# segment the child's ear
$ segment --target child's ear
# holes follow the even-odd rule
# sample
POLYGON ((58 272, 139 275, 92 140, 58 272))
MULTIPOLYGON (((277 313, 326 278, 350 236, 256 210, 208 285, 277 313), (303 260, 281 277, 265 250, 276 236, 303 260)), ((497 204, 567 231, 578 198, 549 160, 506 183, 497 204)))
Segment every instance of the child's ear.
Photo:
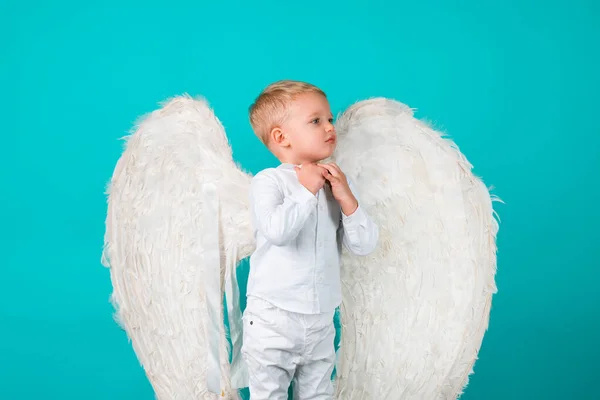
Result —
POLYGON ((276 127, 272 129, 270 134, 272 142, 277 145, 281 147, 288 147, 289 145, 289 141, 286 134, 285 133, 280 127, 276 127))

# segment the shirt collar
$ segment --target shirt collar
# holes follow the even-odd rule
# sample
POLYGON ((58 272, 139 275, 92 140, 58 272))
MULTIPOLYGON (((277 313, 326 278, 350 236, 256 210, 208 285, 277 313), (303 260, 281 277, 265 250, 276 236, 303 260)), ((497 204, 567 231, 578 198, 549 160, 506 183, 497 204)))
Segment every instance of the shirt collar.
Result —
POLYGON ((278 168, 281 169, 293 169, 297 166, 295 164, 287 163, 281 163, 278 168))

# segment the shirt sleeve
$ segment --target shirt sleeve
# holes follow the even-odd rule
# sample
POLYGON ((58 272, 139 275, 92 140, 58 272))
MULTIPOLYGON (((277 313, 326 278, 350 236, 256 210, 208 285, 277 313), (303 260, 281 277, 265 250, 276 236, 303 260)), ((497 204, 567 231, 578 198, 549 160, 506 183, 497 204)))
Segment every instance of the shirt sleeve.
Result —
POLYGON ((342 211, 342 243, 350 252, 360 256, 367 255, 376 249, 379 238, 379 231, 378 227, 360 204, 360 200, 356 190, 351 182, 349 182, 350 189, 358 201, 358 208, 350 215, 345 215, 342 211))
POLYGON ((310 215, 316 210, 317 200, 316 196, 300 184, 292 188, 292 193, 286 196, 275 177, 269 173, 261 172, 252 179, 250 191, 250 205, 254 226, 268 241, 277 246, 286 245, 296 238, 310 215))

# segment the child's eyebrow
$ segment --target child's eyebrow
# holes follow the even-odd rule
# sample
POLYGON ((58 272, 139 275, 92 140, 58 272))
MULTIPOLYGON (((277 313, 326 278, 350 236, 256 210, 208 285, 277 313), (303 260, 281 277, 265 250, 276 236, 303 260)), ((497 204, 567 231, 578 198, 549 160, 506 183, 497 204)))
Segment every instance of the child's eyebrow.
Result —
POLYGON ((333 114, 330 112, 321 114, 321 112, 317 111, 317 112, 310 113, 308 118, 312 118, 320 116, 324 114, 328 115, 331 118, 333 118, 333 114))

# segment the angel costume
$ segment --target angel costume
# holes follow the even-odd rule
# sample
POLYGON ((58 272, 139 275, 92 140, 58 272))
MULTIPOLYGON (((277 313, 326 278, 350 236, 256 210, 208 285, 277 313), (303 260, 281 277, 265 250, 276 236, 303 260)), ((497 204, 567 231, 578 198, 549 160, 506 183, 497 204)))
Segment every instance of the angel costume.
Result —
MULTIPOLYGON (((378 243, 374 251, 359 256, 346 245, 340 259, 341 299, 340 348, 336 355, 335 398, 342 400, 367 399, 456 399, 466 386, 488 325, 492 296, 495 292, 497 224, 489 192, 455 144, 415 117, 411 109, 396 101, 380 98, 361 101, 349 107, 336 121, 338 144, 333 158, 357 189, 360 205, 378 228, 378 243)), ((248 195, 253 177, 234 162, 225 131, 205 100, 184 96, 173 98, 140 121, 127 141, 108 187, 108 205, 103 262, 110 270, 117 321, 124 327, 158 399, 237 399, 248 384, 248 371, 242 356, 244 330, 250 325, 243 325, 236 268, 261 245, 254 236, 254 223, 248 195)), ((308 292, 306 304, 317 309, 324 304, 336 304, 337 299, 308 292)), ((251 292, 258 293, 262 288, 250 285, 251 292)))

